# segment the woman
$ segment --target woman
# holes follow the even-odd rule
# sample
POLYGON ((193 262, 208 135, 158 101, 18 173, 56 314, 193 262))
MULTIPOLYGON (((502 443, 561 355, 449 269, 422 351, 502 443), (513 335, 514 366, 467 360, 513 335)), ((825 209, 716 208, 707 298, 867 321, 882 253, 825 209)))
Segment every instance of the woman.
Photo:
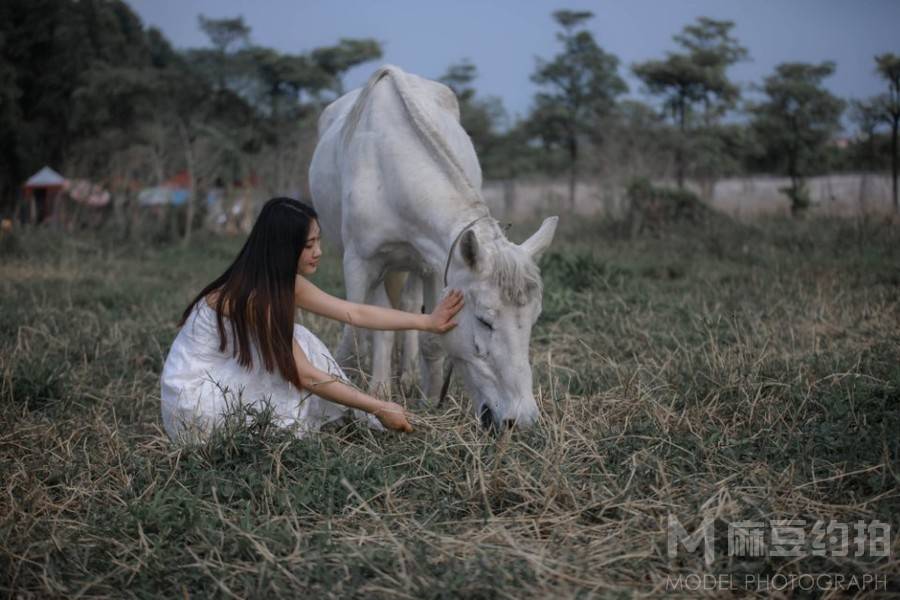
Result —
POLYGON ((167 357, 161 379, 162 420, 165 430, 173 440, 205 439, 214 425, 221 423, 223 414, 236 402, 258 405, 268 401, 280 426, 295 428, 298 436, 317 430, 325 423, 345 416, 351 411, 368 420, 369 426, 408 432, 413 430, 401 405, 376 399, 343 382, 348 380, 323 343, 307 329, 293 322, 297 308, 370 329, 393 330, 415 329, 443 334, 457 325, 452 319, 463 305, 462 293, 453 289, 429 315, 353 303, 332 296, 320 290, 306 278, 315 273, 322 253, 316 212, 310 206, 288 198, 273 198, 265 204, 242 250, 225 272, 202 290, 186 308, 179 324, 180 330, 167 357))

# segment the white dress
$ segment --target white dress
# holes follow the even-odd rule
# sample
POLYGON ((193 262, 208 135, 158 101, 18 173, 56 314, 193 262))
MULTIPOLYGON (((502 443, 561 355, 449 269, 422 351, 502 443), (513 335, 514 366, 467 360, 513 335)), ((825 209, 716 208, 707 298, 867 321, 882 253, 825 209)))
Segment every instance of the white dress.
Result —
MULTIPOLYGON (((176 337, 166 359, 161 378, 161 410, 164 429, 174 441, 201 441, 206 439, 213 427, 222 423, 223 413, 233 409, 235 402, 261 408, 266 401, 271 405, 276 423, 280 426, 293 429, 298 437, 319 429, 323 424, 352 415, 367 421, 369 426, 380 430, 385 429, 374 415, 326 400, 307 391, 300 391, 282 377, 279 371, 266 372, 255 348, 252 370, 241 366, 232 355, 231 334, 228 319, 224 320, 228 345, 224 353, 219 351, 219 339, 215 312, 204 299, 200 299, 176 337)), ((312 364, 346 382, 347 378, 324 344, 304 326, 294 324, 293 336, 312 364)))

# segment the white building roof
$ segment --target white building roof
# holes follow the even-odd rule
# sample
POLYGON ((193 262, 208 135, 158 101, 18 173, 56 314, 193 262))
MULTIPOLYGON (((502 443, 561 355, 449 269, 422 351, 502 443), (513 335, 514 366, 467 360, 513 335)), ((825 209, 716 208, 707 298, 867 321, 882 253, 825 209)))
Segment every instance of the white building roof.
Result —
POLYGON ((62 186, 65 182, 65 178, 49 167, 45 166, 27 180, 24 187, 43 187, 62 186))

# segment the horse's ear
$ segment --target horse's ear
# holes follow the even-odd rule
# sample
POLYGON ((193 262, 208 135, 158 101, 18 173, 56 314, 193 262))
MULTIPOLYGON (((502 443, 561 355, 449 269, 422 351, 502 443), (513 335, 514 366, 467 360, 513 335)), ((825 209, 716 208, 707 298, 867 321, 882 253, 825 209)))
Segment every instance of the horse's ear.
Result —
POLYGON ((558 220, 558 216, 553 216, 545 219, 540 228, 530 237, 519 246, 528 253, 536 261, 551 243, 556 231, 558 220))
POLYGON ((477 239, 474 231, 470 229, 465 232, 460 242, 460 253, 466 265, 471 269, 475 269, 478 262, 478 254, 479 252, 477 239))

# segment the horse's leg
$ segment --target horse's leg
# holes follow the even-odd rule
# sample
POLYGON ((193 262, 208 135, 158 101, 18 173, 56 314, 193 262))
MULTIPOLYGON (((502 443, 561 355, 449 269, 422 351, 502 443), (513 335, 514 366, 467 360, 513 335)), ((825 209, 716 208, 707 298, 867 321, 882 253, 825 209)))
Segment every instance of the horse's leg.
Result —
MULTIPOLYGON (((385 278, 385 288, 392 307, 396 309, 417 314, 421 313, 422 301, 422 291, 420 274, 413 272, 389 272, 385 278)), ((418 382, 418 338, 419 332, 415 330, 403 330, 400 335, 402 343, 402 361, 400 369, 401 385, 407 389, 413 388, 418 382)))
MULTIPOLYGON (((423 332, 420 337, 420 352, 422 367, 421 371, 423 388, 427 402, 435 403, 438 399, 443 381, 443 366, 445 353, 437 334, 423 332)), ((430 273, 422 276, 423 292, 423 302, 426 312, 430 313, 436 306, 441 287, 438 274, 430 273)))
MULTIPOLYGON (((402 352, 401 383, 406 387, 411 388, 417 385, 419 381, 418 367, 419 355, 419 331, 409 330, 403 333, 402 341, 403 343, 402 352)), ((423 305, 423 290, 421 273, 411 272, 407 279, 401 295, 400 309, 410 312, 421 313, 423 305)))
MULTIPOLYGON (((373 347, 372 352, 372 377, 369 384, 370 392, 384 399, 390 399, 391 389, 391 360, 395 337, 395 332, 390 330, 374 330, 372 334, 373 347)), ((385 279, 384 285, 377 285, 372 296, 373 304, 384 307, 390 307, 391 303, 386 288, 388 284, 387 277, 394 274, 389 274, 385 279)))
MULTIPOLYGON (((345 286, 348 301, 356 303, 367 303, 374 290, 374 277, 378 271, 372 268, 369 261, 359 258, 351 248, 346 248, 344 253, 343 264, 345 286)), ((337 350, 334 354, 335 359, 342 368, 363 371, 367 354, 369 335, 367 331, 348 324, 344 328, 342 337, 337 350)))

